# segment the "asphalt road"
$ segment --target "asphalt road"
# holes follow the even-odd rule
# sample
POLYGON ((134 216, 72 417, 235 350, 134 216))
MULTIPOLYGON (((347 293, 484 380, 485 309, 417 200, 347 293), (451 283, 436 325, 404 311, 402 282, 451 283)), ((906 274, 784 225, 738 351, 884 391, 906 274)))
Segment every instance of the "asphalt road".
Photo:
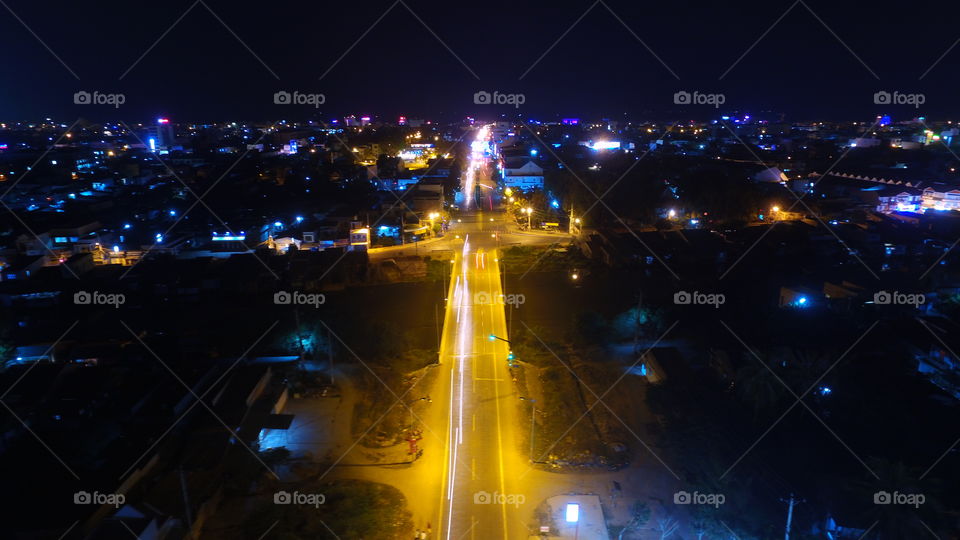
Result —
MULTIPOLYGON (((507 363, 509 351, 506 316, 497 250, 506 226, 501 212, 483 212, 471 197, 452 232, 461 240, 454 263, 441 347, 441 363, 448 367, 447 424, 443 479, 437 495, 441 501, 435 538, 448 540, 504 538, 527 539, 532 510, 517 484, 519 475, 527 468, 527 459, 519 450, 523 423, 518 417, 518 398, 507 363), (490 339, 491 334, 504 339, 490 339)), ((489 162, 475 153, 464 180, 467 191, 475 181, 489 185, 489 162)))

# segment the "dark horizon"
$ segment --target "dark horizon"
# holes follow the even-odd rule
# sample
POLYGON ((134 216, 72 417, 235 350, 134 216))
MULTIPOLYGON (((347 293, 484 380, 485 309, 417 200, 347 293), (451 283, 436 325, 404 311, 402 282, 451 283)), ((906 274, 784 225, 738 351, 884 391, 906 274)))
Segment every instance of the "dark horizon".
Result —
POLYGON ((131 7, 117 2, 96 7, 62 6, 55 18, 38 6, 18 0, 8 4, 0 45, 18 54, 5 56, 9 84, 0 94, 0 118, 11 121, 49 117, 117 117, 106 107, 74 105, 72 95, 78 91, 125 94, 125 102, 116 113, 129 119, 163 115, 178 118, 274 118, 310 115, 312 107, 274 105, 271 95, 280 90, 323 93, 325 114, 377 113, 389 116, 428 117, 443 109, 451 117, 519 111, 530 116, 602 117, 688 114, 695 118, 710 114, 700 106, 675 107, 671 96, 680 90, 725 94, 724 110, 781 111, 790 117, 838 120, 878 115, 943 117, 954 112, 950 83, 960 59, 951 17, 932 2, 911 4, 910 12, 817 2, 690 8, 613 1, 565 7, 487 3, 482 9, 431 2, 383 2, 358 6, 299 7, 296 17, 285 9, 252 10, 217 1, 131 7), (480 91, 525 94, 521 107, 474 105, 472 95, 480 91), (875 106, 874 92, 924 93, 923 105, 875 106))

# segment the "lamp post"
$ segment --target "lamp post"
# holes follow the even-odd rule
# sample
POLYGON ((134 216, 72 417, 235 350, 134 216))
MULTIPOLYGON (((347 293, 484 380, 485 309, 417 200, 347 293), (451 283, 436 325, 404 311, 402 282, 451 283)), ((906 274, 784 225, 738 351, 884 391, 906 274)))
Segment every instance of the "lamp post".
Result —
POLYGON ((535 406, 536 400, 522 396, 518 398, 523 401, 529 401, 531 404, 531 419, 530 452, 530 462, 536 462, 535 455, 534 437, 535 435, 535 406))
POLYGON ((528 230, 532 229, 531 228, 531 218, 533 209, 530 207, 526 207, 524 210, 528 217, 528 230))

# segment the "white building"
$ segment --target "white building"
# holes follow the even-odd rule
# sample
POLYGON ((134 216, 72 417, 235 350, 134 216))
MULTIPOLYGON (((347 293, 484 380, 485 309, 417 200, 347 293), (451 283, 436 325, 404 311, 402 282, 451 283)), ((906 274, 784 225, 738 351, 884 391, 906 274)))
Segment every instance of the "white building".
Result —
POLYGON ((512 189, 524 191, 524 190, 539 189, 543 189, 544 180, 543 169, 531 160, 527 160, 522 166, 510 168, 505 164, 502 172, 504 185, 512 189))

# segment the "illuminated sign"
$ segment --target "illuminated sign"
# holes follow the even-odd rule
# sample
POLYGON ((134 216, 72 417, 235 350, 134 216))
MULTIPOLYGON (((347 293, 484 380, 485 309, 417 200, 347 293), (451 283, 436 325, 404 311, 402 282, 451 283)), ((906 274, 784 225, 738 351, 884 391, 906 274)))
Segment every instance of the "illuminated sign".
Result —
POLYGON ((620 149, 621 145, 620 141, 596 141, 591 144, 590 147, 595 150, 601 150, 620 149))
POLYGON ((369 228, 353 229, 350 234, 350 241, 351 245, 369 245, 369 228))
POLYGON ((566 522, 571 523, 575 523, 579 521, 579 504, 575 503, 569 503, 566 505, 565 518, 566 522))

